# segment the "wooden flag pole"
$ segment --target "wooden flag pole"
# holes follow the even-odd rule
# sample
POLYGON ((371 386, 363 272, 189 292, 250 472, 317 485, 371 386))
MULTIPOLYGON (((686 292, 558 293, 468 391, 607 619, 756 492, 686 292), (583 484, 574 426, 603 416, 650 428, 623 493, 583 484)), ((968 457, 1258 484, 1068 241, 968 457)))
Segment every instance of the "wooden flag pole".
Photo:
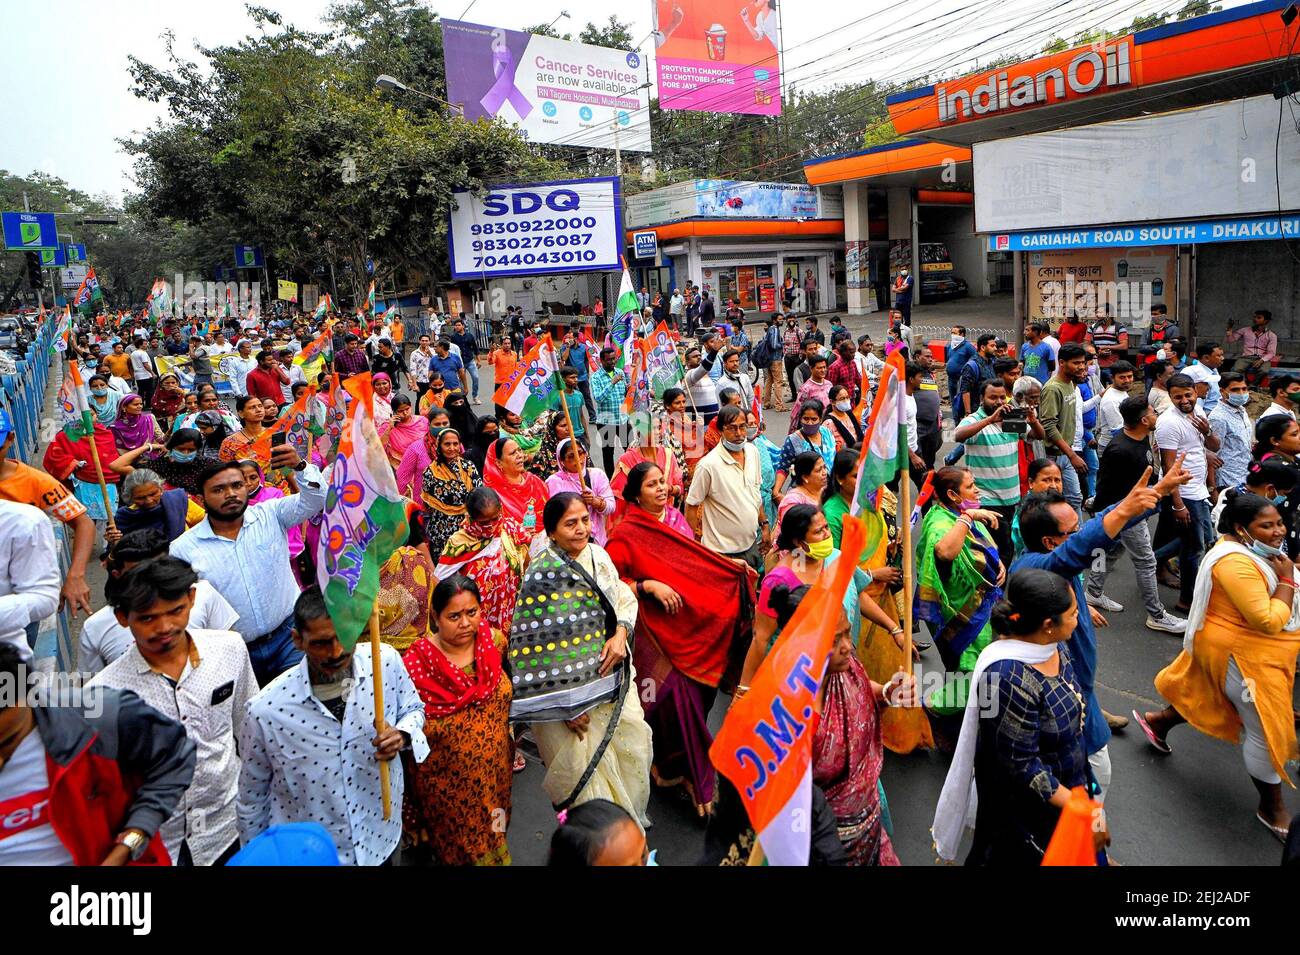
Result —
MULTIPOLYGON (((377 735, 383 733, 386 727, 384 716, 384 702, 382 678, 380 630, 377 600, 369 621, 369 626, 375 718, 374 723, 377 735)), ((390 769, 388 761, 380 760, 379 764, 383 817, 386 822, 391 817, 391 794, 390 769)))
MULTIPOLYGON (((561 380, 560 402, 570 433, 570 440, 576 443, 576 434, 574 430, 572 418, 567 401, 568 391, 567 384, 563 383, 563 376, 560 374, 561 380)), ((581 488, 587 489, 587 483, 584 476, 585 470, 578 474, 581 488)), ((552 355, 554 355, 554 344, 552 340, 550 348, 552 355)), ((555 372, 559 373, 558 366, 555 372)), ((557 459, 557 465, 561 464, 557 459)))
POLYGON ((900 479, 897 518, 903 561, 903 585, 904 602, 902 623, 904 638, 905 673, 913 674, 913 567, 914 561, 913 556, 911 518, 912 514, 910 478, 910 470, 905 467, 900 470, 900 479))
POLYGON ((90 447, 92 460, 103 499, 106 517, 106 526, 108 530, 116 531, 113 509, 110 504, 110 499, 95 439, 94 424, 92 420, 91 431, 88 437, 88 443, 90 447))

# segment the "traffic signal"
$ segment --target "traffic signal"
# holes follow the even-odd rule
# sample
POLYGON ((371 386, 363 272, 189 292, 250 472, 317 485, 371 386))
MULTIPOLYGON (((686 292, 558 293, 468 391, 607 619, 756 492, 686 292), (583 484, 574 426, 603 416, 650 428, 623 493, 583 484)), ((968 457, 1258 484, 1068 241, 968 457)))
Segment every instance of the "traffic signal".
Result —
POLYGON ((30 289, 34 290, 43 288, 43 274, 41 263, 40 254, 36 252, 28 252, 26 255, 28 286, 30 289))

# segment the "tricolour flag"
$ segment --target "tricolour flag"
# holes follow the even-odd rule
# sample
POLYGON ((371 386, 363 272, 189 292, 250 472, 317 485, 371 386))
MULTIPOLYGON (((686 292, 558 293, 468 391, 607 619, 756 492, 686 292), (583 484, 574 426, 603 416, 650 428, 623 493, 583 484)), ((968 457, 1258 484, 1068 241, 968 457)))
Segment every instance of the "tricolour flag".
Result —
POLYGON ((371 281, 368 289, 366 310, 368 315, 372 317, 377 316, 376 289, 375 282, 371 281))
POLYGON ((102 301, 103 297, 102 291, 93 267, 92 265, 88 271, 75 296, 73 304, 83 315, 89 315, 93 313, 95 303, 102 301))
POLYGON ((534 420, 544 412, 553 409, 555 397, 562 384, 558 371, 558 358, 549 334, 538 341, 495 392, 494 402, 521 417, 526 423, 534 420))
MULTIPOLYGON (((909 464, 905 384, 905 367, 900 354, 896 351, 886 362, 881 374, 860 454, 855 492, 850 511, 854 516, 865 510, 876 510, 879 488, 890 481, 909 464)), ((879 541, 867 540, 868 553, 874 553, 879 541)), ((877 533, 881 522, 870 522, 877 533)))
POLYGON ((857 518, 845 517, 842 553, 832 571, 823 571, 756 672, 748 692, 732 704, 708 753, 714 766, 736 786, 769 864, 792 866, 808 865, 812 811, 812 745, 820 713, 819 694, 841 614, 843 599, 862 552, 865 532, 857 518))
POLYGON ((326 317, 331 308, 331 296, 327 293, 321 297, 315 310, 313 316, 313 321, 321 321, 326 317))
POLYGON ((318 581, 340 642, 351 651, 366 628, 378 595, 380 568, 409 534, 404 503, 373 421, 373 392, 369 373, 350 378, 344 386, 353 398, 337 456, 333 466, 322 521, 317 559, 318 581))
POLYGON ((75 440, 93 434, 94 426, 94 416, 89 404, 89 397, 87 388, 81 377, 77 361, 70 361, 59 394, 64 432, 70 439, 75 440))

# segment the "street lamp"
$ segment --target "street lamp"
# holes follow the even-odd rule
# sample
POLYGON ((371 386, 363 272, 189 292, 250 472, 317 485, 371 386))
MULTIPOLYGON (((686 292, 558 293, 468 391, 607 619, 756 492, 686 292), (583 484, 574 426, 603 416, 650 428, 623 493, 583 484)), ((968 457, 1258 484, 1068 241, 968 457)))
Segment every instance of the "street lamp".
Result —
POLYGON ((450 103, 436 96, 410 87, 388 74, 382 74, 376 78, 375 84, 378 88, 409 93, 428 99, 455 110, 464 118, 464 109, 462 105, 450 103))

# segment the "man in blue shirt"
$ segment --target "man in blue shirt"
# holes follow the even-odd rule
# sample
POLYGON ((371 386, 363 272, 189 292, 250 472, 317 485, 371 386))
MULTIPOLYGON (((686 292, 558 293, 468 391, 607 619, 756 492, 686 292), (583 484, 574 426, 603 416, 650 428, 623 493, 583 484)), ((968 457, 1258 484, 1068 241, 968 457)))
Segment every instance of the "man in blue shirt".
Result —
POLYGON ((987 333, 979 336, 976 355, 968 360, 960 371, 957 399, 953 409, 954 420, 960 421, 964 417, 975 412, 979 406, 979 389, 982 382, 987 379, 995 377, 994 361, 999 355, 996 335, 987 333))
POLYGON ((1192 478, 1176 463, 1156 485, 1147 486, 1152 470, 1148 467, 1127 496, 1082 525, 1076 512, 1062 494, 1052 491, 1030 495, 1018 513, 1018 524, 1026 551, 1010 565, 1010 574, 1022 568, 1040 568, 1060 575, 1072 586, 1079 610, 1077 627, 1066 644, 1085 699, 1084 747, 1102 794, 1110 782, 1111 770, 1107 747, 1112 727, 1119 728, 1128 720, 1103 713, 1096 698, 1097 645, 1093 620, 1104 623, 1104 618, 1087 604, 1082 573, 1093 565, 1097 553, 1109 550, 1126 526, 1151 516, 1161 497, 1192 478))
POLYGON ((1020 357, 1024 365, 1023 373, 1034 378, 1045 385, 1052 375, 1055 365, 1055 354, 1050 346, 1043 341, 1049 331, 1048 325, 1040 322, 1034 322, 1027 325, 1025 334, 1026 340, 1021 346, 1020 357))
POLYGON ((960 376, 963 368, 967 362, 976 356, 976 347, 966 339, 966 326, 956 325, 950 329, 950 341, 945 347, 945 364, 950 402, 955 420, 959 420, 959 405, 958 400, 960 376))
POLYGON ((434 373, 441 375, 448 389, 468 395, 468 382, 462 359, 450 352, 451 342, 445 338, 440 338, 435 346, 433 357, 429 359, 429 372, 431 377, 434 373))
POLYGON ((584 398, 578 388, 577 370, 570 366, 562 366, 559 370, 563 387, 553 393, 549 401, 557 411, 567 406, 569 419, 572 425, 573 437, 580 439, 585 439, 585 430, 583 418, 584 398))
POLYGON ((576 386, 589 415, 594 419, 596 412, 589 377, 589 346, 579 338, 579 326, 575 323, 570 325, 567 333, 564 338, 559 358, 560 364, 574 369, 577 375, 576 386))
MULTIPOLYGON (((465 369, 473 391, 471 401, 477 405, 479 399, 479 379, 477 367, 478 344, 474 335, 467 330, 463 311, 453 324, 453 331, 447 336, 449 341, 457 345, 461 362, 465 369)), ((465 392, 469 397, 469 390, 465 392)))

